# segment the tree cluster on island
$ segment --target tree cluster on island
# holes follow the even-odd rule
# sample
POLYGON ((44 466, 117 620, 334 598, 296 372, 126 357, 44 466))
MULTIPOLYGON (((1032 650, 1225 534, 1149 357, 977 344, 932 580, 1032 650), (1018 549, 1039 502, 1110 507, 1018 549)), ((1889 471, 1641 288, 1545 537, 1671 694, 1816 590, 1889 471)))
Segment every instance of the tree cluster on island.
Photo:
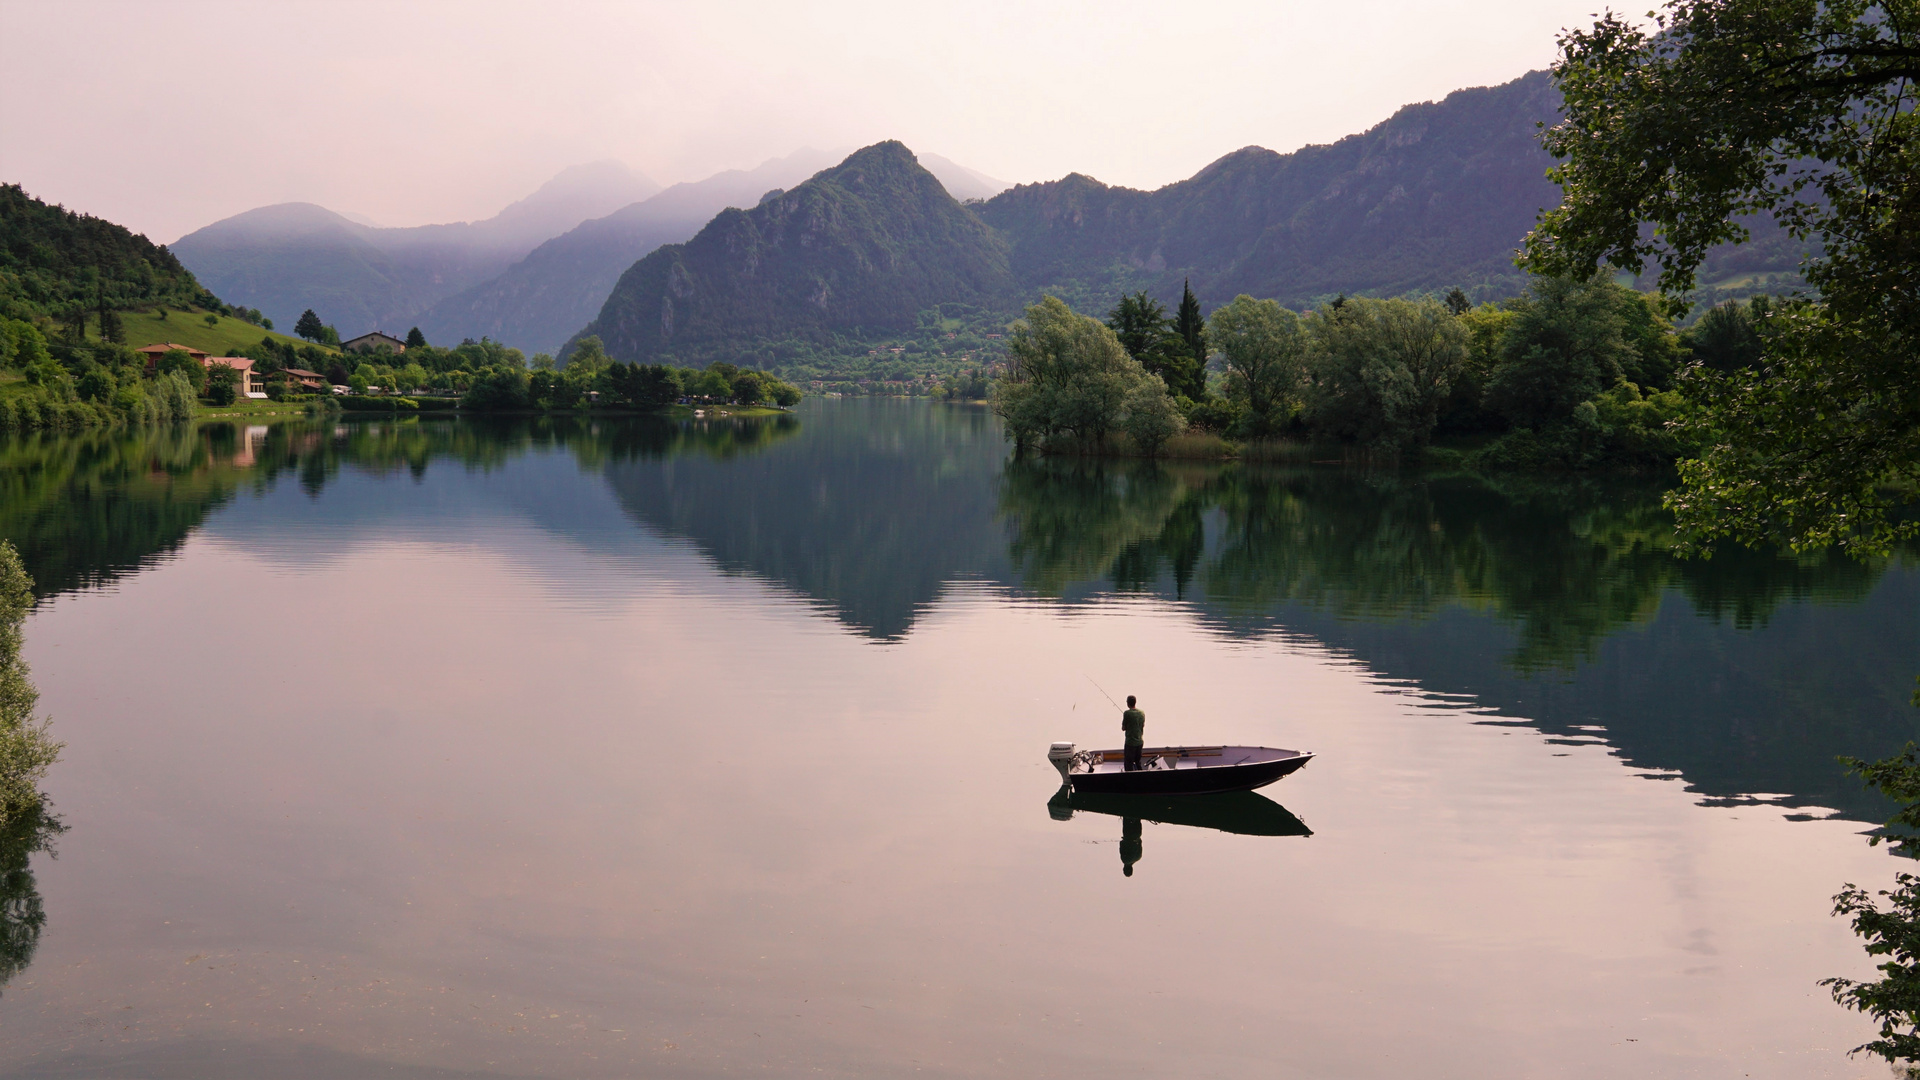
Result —
MULTIPOLYGON (((1597 276, 1578 281, 1544 278, 1517 298, 1475 306, 1456 288, 1445 298, 1337 298, 1301 314, 1272 301, 1242 296, 1214 310, 1202 326, 1190 291, 1176 319, 1145 294, 1124 295, 1101 326, 1049 296, 1013 331, 1011 368, 996 398, 1017 444, 1090 449, 1144 416, 1165 414, 1140 379, 1154 381, 1174 412, 1173 431, 1194 430, 1241 442, 1284 438, 1395 455, 1423 449, 1439 435, 1474 447, 1466 462, 1485 468, 1660 468, 1687 447, 1670 425, 1686 405, 1676 379, 1689 365, 1721 370, 1747 363, 1755 352, 1754 318, 1769 309, 1765 298, 1719 304, 1686 333, 1675 332, 1666 301, 1597 276)), ((1154 454, 1167 442, 1156 419, 1119 451, 1154 454)))

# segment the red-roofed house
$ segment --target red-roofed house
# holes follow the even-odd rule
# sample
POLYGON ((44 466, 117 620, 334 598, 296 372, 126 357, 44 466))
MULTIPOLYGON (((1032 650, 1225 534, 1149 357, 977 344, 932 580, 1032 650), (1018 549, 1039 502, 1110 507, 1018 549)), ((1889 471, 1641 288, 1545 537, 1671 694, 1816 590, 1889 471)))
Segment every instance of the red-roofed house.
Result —
POLYGON ((201 350, 193 349, 188 346, 170 342, 153 344, 134 350, 144 358, 146 368, 150 373, 159 358, 172 351, 186 352, 195 360, 205 362, 209 354, 201 350))
POLYGON ((240 375, 235 387, 240 395, 249 398, 266 398, 265 378, 254 368, 255 360, 245 357, 210 357, 202 356, 202 363, 210 369, 217 365, 225 365, 235 370, 240 375))

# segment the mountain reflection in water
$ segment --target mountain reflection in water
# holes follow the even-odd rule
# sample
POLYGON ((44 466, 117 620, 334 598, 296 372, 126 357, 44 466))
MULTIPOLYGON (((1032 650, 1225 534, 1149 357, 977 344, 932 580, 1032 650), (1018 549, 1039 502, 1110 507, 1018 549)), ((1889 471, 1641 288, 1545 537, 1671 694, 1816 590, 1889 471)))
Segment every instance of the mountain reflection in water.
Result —
MULTIPOLYGON (((957 586, 1092 611, 1117 595, 1174 604, 1223 640, 1289 639, 1316 642, 1417 693, 1442 712, 1470 710, 1471 722, 1525 724, 1569 743, 1604 743, 1627 764, 1719 800, 1771 792, 1782 805, 1830 807, 1869 821, 1888 811, 1833 764, 1839 753, 1877 759, 1920 733, 1907 699, 1920 642, 1920 579, 1901 557, 1869 562, 1724 549, 1709 560, 1676 558, 1660 481, 1561 477, 1496 479, 1420 472, 1012 458, 995 418, 979 408, 852 400, 806 402, 796 416, 758 422, 570 419, 334 423, 20 438, 0 444, 0 532, 19 546, 44 595, 102 584, 165 555, 227 502, 289 483, 316 499, 343 475, 420 477, 440 466, 486 474, 535 451, 571 454, 581 483, 611 496, 636 529, 684 540, 722 570, 766 580, 875 644, 899 642, 957 586)), ((576 528, 567 508, 586 503, 562 481, 525 513, 587 551, 623 543, 616 530, 576 528)), ((350 529, 365 486, 337 491, 326 509, 335 529, 350 529)))

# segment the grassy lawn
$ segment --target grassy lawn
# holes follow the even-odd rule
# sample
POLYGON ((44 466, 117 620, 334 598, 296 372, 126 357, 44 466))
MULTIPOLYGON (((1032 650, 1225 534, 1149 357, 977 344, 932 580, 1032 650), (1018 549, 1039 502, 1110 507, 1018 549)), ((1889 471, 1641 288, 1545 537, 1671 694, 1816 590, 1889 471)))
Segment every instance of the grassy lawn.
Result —
POLYGON ((286 419, 303 418, 306 414, 306 402, 276 402, 260 399, 242 399, 229 406, 214 406, 201 402, 196 406, 195 419, 200 420, 275 418, 286 419))
MULTIPOLYGON (((237 355, 242 348, 258 343, 264 336, 296 345, 311 344, 275 331, 267 331, 232 317, 216 316, 217 323, 211 328, 205 323, 205 313, 172 311, 163 319, 150 310, 120 312, 127 346, 137 349, 150 344, 171 342, 206 351, 212 355, 237 355)), ((321 346, 326 352, 337 351, 321 346)))
MULTIPOLYGON (((729 417, 765 417, 787 415, 786 411, 774 407, 719 405, 699 407, 706 418, 729 417)), ((677 405, 668 406, 667 414, 679 418, 692 418, 695 411, 694 407, 677 405)))

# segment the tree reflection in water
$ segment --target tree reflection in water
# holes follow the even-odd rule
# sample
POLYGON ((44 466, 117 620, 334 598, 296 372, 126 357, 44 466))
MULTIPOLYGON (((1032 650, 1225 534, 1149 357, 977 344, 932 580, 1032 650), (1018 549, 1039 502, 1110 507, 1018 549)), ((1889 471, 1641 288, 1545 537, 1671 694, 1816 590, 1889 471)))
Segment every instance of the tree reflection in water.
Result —
POLYGON ((15 815, 0 826, 0 986, 4 986, 28 967, 34 955, 46 917, 30 862, 32 855, 43 852, 53 854, 53 841, 68 828, 43 805, 15 815))
POLYGON ((1712 559, 1678 559, 1661 481, 1556 477, 1491 481, 1477 477, 1347 469, 1178 465, 1093 459, 1016 457, 1004 466, 999 511, 1010 528, 1009 553, 1026 589, 1060 597, 1076 586, 1104 581, 1120 591, 1146 591, 1170 578, 1176 593, 1226 617, 1263 615, 1286 603, 1353 618, 1424 619, 1450 604, 1483 611, 1515 625, 1518 641, 1509 661, 1518 671, 1567 670, 1592 659, 1599 642, 1622 627, 1651 619, 1664 592, 1677 587, 1704 613, 1745 628, 1765 622, 1781 602, 1813 596, 1856 601, 1869 592, 1885 565, 1829 556, 1799 558, 1742 549, 1719 550, 1712 559))
POLYGON ((172 552, 217 508, 241 491, 260 490, 291 479, 313 497, 346 471, 377 477, 405 472, 418 479, 435 460, 489 472, 534 449, 566 449, 590 470, 615 462, 693 454, 722 460, 757 451, 796 434, 800 422, 792 416, 693 422, 641 417, 607 422, 565 416, 452 420, 305 422, 244 426, 229 423, 62 434, 44 433, 0 440, 0 535, 14 541, 41 597, 104 584, 172 552))

